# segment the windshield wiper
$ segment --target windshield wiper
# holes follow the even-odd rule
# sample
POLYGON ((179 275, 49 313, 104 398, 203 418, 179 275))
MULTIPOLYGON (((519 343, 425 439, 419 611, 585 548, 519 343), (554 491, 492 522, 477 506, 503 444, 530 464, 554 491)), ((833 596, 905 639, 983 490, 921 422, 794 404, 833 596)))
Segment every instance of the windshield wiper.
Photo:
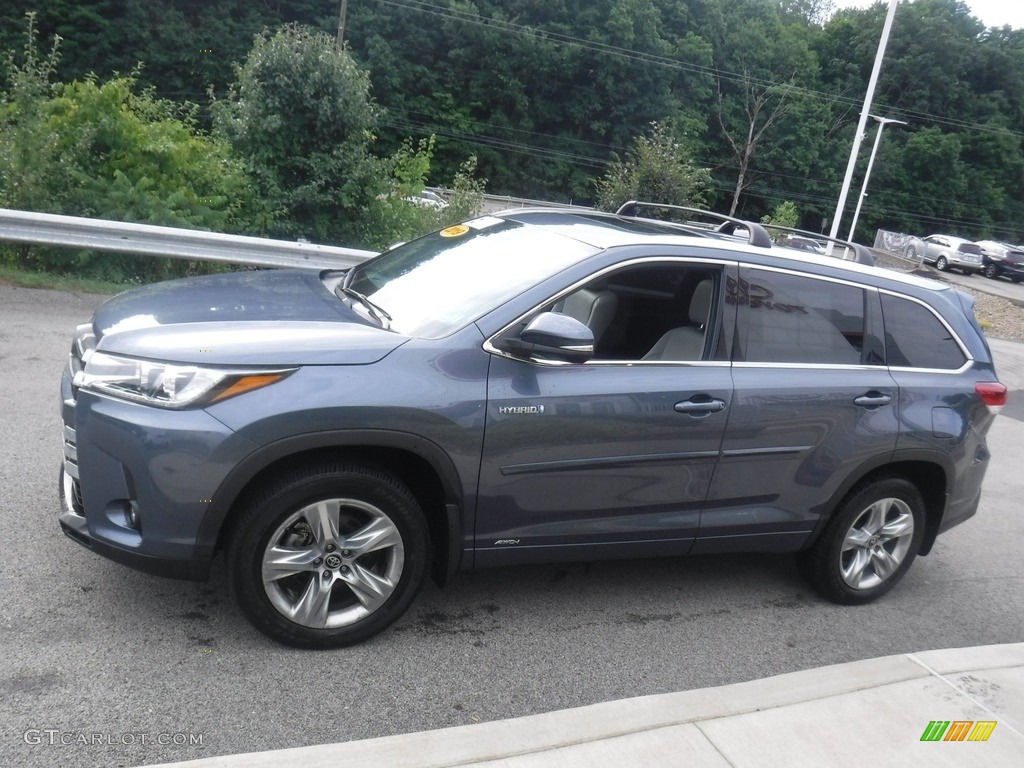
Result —
POLYGON ((349 287, 343 282, 337 286, 336 290, 358 301, 366 307, 369 312, 377 321, 382 327, 386 327, 392 320, 391 315, 385 310, 373 302, 365 295, 349 287))

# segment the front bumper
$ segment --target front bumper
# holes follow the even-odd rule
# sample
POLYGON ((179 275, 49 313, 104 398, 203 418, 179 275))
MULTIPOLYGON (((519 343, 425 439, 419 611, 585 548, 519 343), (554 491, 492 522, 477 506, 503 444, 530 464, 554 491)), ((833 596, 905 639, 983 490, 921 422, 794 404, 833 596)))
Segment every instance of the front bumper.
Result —
POLYGON ((103 557, 148 574, 169 578, 198 581, 207 581, 211 563, 211 558, 196 558, 188 560, 169 559, 151 556, 118 547, 90 535, 80 500, 81 496, 78 481, 72 477, 68 470, 68 464, 65 460, 60 472, 61 511, 58 518, 62 530, 69 538, 103 557), (77 498, 77 504, 72 501, 77 498))
POLYGON ((202 410, 170 411, 72 390, 70 369, 65 371, 62 381, 63 460, 59 480, 60 512, 57 520, 67 536, 98 554, 147 573, 176 578, 203 580, 207 578, 216 542, 200 540, 201 525, 211 506, 211 498, 231 468, 256 447, 202 410))

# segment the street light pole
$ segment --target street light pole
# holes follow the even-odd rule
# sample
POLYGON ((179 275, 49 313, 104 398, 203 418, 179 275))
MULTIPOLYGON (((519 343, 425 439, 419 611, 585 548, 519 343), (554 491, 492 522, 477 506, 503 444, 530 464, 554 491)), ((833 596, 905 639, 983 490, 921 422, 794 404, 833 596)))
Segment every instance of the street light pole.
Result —
MULTIPOLYGON (((860 116, 845 176, 830 233, 831 238, 836 238, 839 230, 841 219, 846 202, 853 175, 860 146, 865 134, 866 124, 893 20, 898 0, 890 0, 889 6, 868 86, 863 107, 860 116)), ((831 239, 826 246, 826 253, 831 255, 834 243, 831 239)))
POLYGON ((344 48, 344 40, 346 20, 347 10, 347 0, 341 0, 339 12, 339 19, 337 35, 337 46, 340 48, 344 48))
POLYGON ((870 155, 861 190, 851 224, 848 240, 853 243, 855 229, 864 199, 867 195, 867 188, 883 129, 888 124, 892 123, 906 125, 907 122, 889 118, 884 118, 873 115, 869 115, 879 123, 871 154, 870 155))

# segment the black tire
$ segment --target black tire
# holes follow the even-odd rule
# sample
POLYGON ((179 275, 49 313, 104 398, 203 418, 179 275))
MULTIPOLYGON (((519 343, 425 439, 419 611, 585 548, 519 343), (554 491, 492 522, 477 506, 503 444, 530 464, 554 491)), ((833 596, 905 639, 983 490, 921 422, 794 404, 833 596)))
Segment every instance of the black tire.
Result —
POLYGON ((906 251, 906 259, 916 259, 917 257, 916 248, 913 246, 909 246, 906 251))
POLYGON ((422 584, 428 559, 428 531, 421 508, 407 488, 388 472, 361 465, 326 461, 273 478, 252 496, 234 527, 228 546, 228 564, 236 596, 245 615, 258 629, 275 640, 297 647, 325 649, 352 645, 378 634, 402 615, 422 584), (264 580, 264 574, 284 574, 264 580), (277 548, 279 555, 274 558, 270 549, 277 548))
POLYGON ((998 270, 994 264, 989 264, 984 267, 984 274, 986 278, 992 279, 996 279, 998 276, 998 270))
POLYGON ((968 269, 965 269, 961 270, 965 276, 969 277, 973 276, 974 272, 973 270, 968 269))
POLYGON ((842 604, 863 604, 873 601, 891 589, 904 575, 919 551, 925 528, 924 506, 920 493, 914 485, 900 478, 890 477, 862 483, 854 488, 837 510, 814 545, 798 555, 798 563, 805 577, 818 592, 831 601, 842 604))
POLYGON ((1022 282, 1022 278, 1018 277, 1012 277, 1011 280, 1014 284, 1018 284, 1022 282))
POLYGON ((948 268, 948 262, 945 256, 938 256, 936 263, 936 268, 940 271, 946 271, 948 268))

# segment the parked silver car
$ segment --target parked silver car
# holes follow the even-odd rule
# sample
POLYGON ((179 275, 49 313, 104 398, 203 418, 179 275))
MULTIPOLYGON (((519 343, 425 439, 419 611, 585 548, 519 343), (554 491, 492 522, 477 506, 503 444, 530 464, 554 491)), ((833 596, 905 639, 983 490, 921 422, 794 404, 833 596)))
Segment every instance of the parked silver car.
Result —
POLYGON ((977 244, 962 238, 946 235, 934 234, 922 239, 914 239, 907 249, 907 257, 911 259, 920 258, 922 263, 933 264, 942 272, 952 268, 960 269, 967 276, 981 271, 983 266, 982 262, 981 249, 977 244))

